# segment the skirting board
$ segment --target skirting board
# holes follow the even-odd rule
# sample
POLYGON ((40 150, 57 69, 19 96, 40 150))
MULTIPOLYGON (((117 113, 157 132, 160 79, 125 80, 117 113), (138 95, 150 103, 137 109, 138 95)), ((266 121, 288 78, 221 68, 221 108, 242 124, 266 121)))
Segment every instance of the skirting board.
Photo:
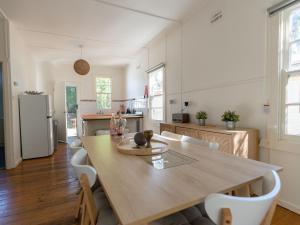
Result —
POLYGON ((17 167, 22 161, 22 158, 21 157, 19 158, 15 161, 10 164, 6 164, 6 169, 9 169, 7 170, 12 169, 13 169, 17 167))
POLYGON ((16 160, 15 165, 16 168, 22 161, 22 158, 18 158, 20 159, 16 160))
POLYGON ((279 203, 278 204, 283 207, 300 215, 300 207, 296 205, 289 202, 283 200, 279 200, 279 203))

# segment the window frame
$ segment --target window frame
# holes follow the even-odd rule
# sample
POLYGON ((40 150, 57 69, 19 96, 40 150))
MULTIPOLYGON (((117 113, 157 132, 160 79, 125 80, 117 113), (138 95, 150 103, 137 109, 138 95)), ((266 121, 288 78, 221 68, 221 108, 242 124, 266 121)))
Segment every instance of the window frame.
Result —
POLYGON ((300 4, 296 4, 296 5, 287 9, 282 12, 280 20, 280 42, 279 49, 281 52, 279 60, 280 62, 279 66, 280 70, 279 76, 280 84, 279 82, 280 96, 280 107, 279 114, 280 112, 279 119, 280 120, 279 127, 279 138, 281 139, 300 143, 300 136, 286 133, 286 119, 287 121, 286 111, 287 107, 292 105, 296 105, 300 107, 300 104, 288 103, 286 101, 287 94, 286 87, 288 83, 290 77, 299 76, 300 78, 300 64, 298 69, 290 67, 291 53, 290 49, 293 44, 299 42, 300 44, 300 38, 296 40, 290 41, 290 17, 294 10, 300 10, 300 4))
POLYGON ((96 76, 95 79, 95 87, 94 85, 95 89, 96 101, 96 106, 97 110, 111 110, 112 108, 112 100, 113 86, 113 82, 111 77, 107 76, 96 76), (111 92, 109 93, 105 93, 97 92, 97 79, 110 79, 111 92), (111 98, 109 99, 111 99, 110 104, 110 108, 99 108, 98 105, 98 99, 97 95, 100 94, 110 94, 111 98))
POLYGON ((149 94, 148 99, 149 115, 150 113, 149 117, 153 123, 160 123, 166 121, 166 87, 166 82, 165 76, 166 72, 166 68, 164 64, 162 64, 148 71, 147 70, 148 76, 148 82, 149 94), (150 74, 159 70, 162 69, 163 75, 162 80, 163 78, 163 82, 162 89, 163 94, 157 95, 151 95, 150 86, 150 74), (157 120, 152 118, 152 109, 159 109, 162 108, 163 113, 162 120, 157 120), (153 98, 157 97, 161 96, 162 96, 162 101, 163 106, 161 107, 152 107, 152 102, 153 98))

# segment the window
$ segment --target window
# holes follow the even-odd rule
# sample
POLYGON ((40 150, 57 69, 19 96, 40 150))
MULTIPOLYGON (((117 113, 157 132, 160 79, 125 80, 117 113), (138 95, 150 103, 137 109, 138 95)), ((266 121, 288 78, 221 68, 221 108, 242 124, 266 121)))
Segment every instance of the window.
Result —
POLYGON ((282 115, 283 119, 283 132, 285 136, 300 136, 300 9, 299 5, 287 10, 283 13, 282 40, 283 51, 282 56, 282 86, 284 107, 282 115))
POLYGON ((163 121, 164 119, 164 67, 161 67, 149 73, 149 95, 150 113, 151 119, 155 121, 163 121))
POLYGON ((112 95, 112 83, 110 78, 98 78, 100 77, 96 78, 96 99, 97 109, 101 109, 99 110, 106 109, 111 109, 112 95))

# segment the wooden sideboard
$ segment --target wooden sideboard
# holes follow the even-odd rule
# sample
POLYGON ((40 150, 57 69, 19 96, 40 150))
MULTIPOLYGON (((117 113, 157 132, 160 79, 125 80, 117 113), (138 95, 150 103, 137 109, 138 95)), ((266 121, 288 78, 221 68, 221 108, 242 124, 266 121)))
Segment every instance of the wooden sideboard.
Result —
POLYGON ((174 133, 188 136, 211 142, 215 142, 219 143, 220 147, 220 151, 232 154, 238 156, 251 159, 258 160, 259 156, 259 131, 256 129, 246 129, 226 130, 225 128, 214 126, 205 126, 203 127, 195 124, 187 123, 189 124, 171 123, 160 123, 160 132, 165 131, 173 132, 174 133))

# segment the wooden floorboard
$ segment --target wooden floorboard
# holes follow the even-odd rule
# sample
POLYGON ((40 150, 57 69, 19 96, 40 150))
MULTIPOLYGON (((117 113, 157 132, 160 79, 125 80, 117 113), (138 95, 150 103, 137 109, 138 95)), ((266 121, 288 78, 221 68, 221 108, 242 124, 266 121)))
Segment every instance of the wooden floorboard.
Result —
POLYGON ((52 157, 43 158, 23 161, 18 167, 12 170, 0 170, 0 225, 36 225, 40 224, 49 225, 66 225, 77 224, 74 218, 74 208, 77 196, 76 194, 78 190, 79 186, 69 162, 71 157, 70 153, 67 149, 66 145, 61 144, 58 149, 52 157))
MULTIPOLYGON (((74 208, 77 196, 76 194, 78 190, 79 186, 69 162, 71 155, 66 145, 60 144, 58 149, 52 157, 43 158, 23 161, 18 167, 12 170, 0 170, 0 225, 74 225, 78 223, 74 219, 74 208)), ((272 224, 273 225, 300 225, 300 216, 288 210, 278 206, 272 224)))

